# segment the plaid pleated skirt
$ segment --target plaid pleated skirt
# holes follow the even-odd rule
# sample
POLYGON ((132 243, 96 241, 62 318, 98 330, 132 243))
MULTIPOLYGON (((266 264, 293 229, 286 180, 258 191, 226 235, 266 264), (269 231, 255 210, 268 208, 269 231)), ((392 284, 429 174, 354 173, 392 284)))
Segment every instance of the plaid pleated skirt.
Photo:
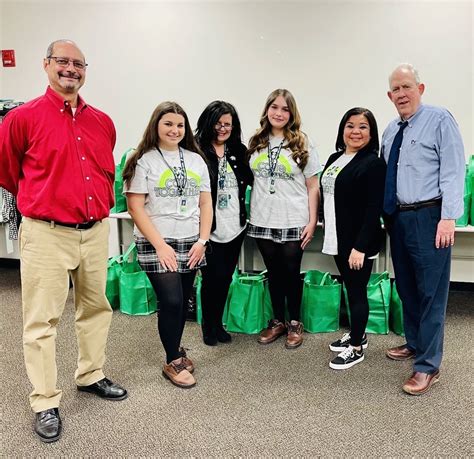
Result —
MULTIPOLYGON (((176 254, 178 267, 176 272, 183 273, 190 272, 206 265, 206 260, 205 258, 192 269, 187 265, 189 258, 189 251, 199 238, 199 234, 188 238, 178 239, 168 238, 164 238, 165 242, 173 248, 176 254)), ((164 273, 169 272, 166 268, 162 266, 158 259, 157 253, 154 247, 146 238, 140 237, 135 237, 135 241, 138 255, 138 261, 143 271, 153 273, 164 273)))
POLYGON ((283 243, 293 241, 299 241, 304 227, 285 228, 281 229, 277 228, 267 228, 253 225, 249 223, 248 228, 247 235, 254 238, 268 239, 274 242, 279 243, 283 243))

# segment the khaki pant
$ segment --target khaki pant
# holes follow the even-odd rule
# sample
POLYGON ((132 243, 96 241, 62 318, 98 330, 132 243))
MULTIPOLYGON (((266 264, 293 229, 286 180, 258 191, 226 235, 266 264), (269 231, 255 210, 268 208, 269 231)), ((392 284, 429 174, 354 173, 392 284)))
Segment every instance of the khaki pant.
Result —
POLYGON ((20 229, 20 247, 23 317, 23 345, 26 368, 29 379, 34 388, 29 397, 32 410, 36 412, 59 406, 62 391, 56 387, 57 375, 55 342, 56 338, 56 328, 63 312, 69 289, 69 275, 74 285, 75 325, 78 346, 78 365, 75 375, 76 385, 90 385, 105 377, 102 370, 105 359, 105 348, 112 315, 112 310, 105 296, 105 289, 107 268, 109 224, 107 219, 95 224, 90 230, 78 230, 24 217, 20 229))

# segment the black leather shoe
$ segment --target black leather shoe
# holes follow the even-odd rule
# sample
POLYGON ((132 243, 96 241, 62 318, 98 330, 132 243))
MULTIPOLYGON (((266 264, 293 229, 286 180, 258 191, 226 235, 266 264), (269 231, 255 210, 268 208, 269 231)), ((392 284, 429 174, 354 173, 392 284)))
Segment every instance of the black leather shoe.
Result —
POLYGON ((102 398, 109 400, 115 400, 117 401, 122 400, 128 397, 128 394, 126 390, 117 384, 114 383, 106 378, 96 382, 96 383, 86 386, 77 386, 77 390, 92 393, 102 398))
POLYGON ((226 332, 224 328, 221 326, 216 329, 216 337, 219 342, 224 343, 228 343, 232 341, 232 337, 230 334, 226 332))
POLYGON ((59 439, 62 431, 62 422, 60 417, 58 408, 52 408, 36 413, 35 426, 35 432, 39 437, 41 441, 48 443, 56 441, 59 439))

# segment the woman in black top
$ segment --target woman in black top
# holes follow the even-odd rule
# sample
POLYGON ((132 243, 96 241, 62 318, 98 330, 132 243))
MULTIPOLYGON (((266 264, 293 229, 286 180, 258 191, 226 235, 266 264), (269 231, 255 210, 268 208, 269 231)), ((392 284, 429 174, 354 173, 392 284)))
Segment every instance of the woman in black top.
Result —
POLYGON ((214 101, 207 106, 199 118, 196 131, 196 140, 207 158, 210 175, 212 200, 214 212, 210 238, 211 242, 207 255, 207 266, 202 268, 202 287, 201 294, 203 323, 202 327, 204 344, 212 346, 220 342, 231 342, 231 336, 223 329, 222 316, 232 277, 246 232, 247 214, 245 207, 245 190, 254 177, 245 161, 246 146, 241 142, 241 130, 240 121, 235 109, 231 104, 221 101, 214 101))
POLYGON ((332 369, 346 369, 364 360, 363 349, 367 348, 367 338, 365 334, 369 311, 367 295, 367 286, 375 257, 379 251, 382 238, 381 218, 384 191, 385 171, 385 162, 378 157, 379 143, 377 125, 374 116, 368 109, 358 107, 347 111, 340 122, 336 144, 336 152, 330 156, 324 168, 321 180, 321 194, 323 201, 324 225, 325 229, 323 249, 323 253, 333 255, 347 290, 351 315, 351 331, 329 346, 332 351, 340 352, 338 356, 329 363, 332 369))

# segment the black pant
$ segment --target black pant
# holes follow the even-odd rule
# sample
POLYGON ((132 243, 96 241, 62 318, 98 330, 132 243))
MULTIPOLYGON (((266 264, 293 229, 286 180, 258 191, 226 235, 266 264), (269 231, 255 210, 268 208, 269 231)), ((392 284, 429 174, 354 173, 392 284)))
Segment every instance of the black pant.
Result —
POLYGON ((202 308, 203 328, 210 330, 222 327, 222 317, 233 273, 237 264, 240 251, 245 235, 246 231, 244 231, 230 242, 224 243, 211 242, 211 250, 206 255, 207 266, 201 268, 202 276, 202 281, 201 296, 202 308))
POLYGON ((147 273, 156 294, 158 301, 159 310, 158 321, 158 332, 166 353, 166 360, 168 364, 173 360, 177 359, 181 356, 179 349, 186 319, 188 301, 191 295, 196 271, 194 270, 188 273, 166 272, 168 273, 147 273))
POLYGON ((300 241, 294 241, 282 243, 277 243, 270 240, 257 238, 256 242, 261 253, 268 272, 269 286, 270 294, 275 318, 281 322, 285 322, 285 301, 288 307, 289 319, 299 321, 302 292, 302 282, 300 272, 303 253, 300 241))
POLYGON ((365 258, 362 268, 359 270, 350 269, 348 261, 349 255, 345 256, 336 255, 334 258, 343 281, 346 287, 349 303, 349 307, 351 315, 351 323, 350 344, 353 346, 360 346, 364 335, 367 324, 369 312, 369 307, 367 295, 367 286, 373 266, 373 260, 365 258))

